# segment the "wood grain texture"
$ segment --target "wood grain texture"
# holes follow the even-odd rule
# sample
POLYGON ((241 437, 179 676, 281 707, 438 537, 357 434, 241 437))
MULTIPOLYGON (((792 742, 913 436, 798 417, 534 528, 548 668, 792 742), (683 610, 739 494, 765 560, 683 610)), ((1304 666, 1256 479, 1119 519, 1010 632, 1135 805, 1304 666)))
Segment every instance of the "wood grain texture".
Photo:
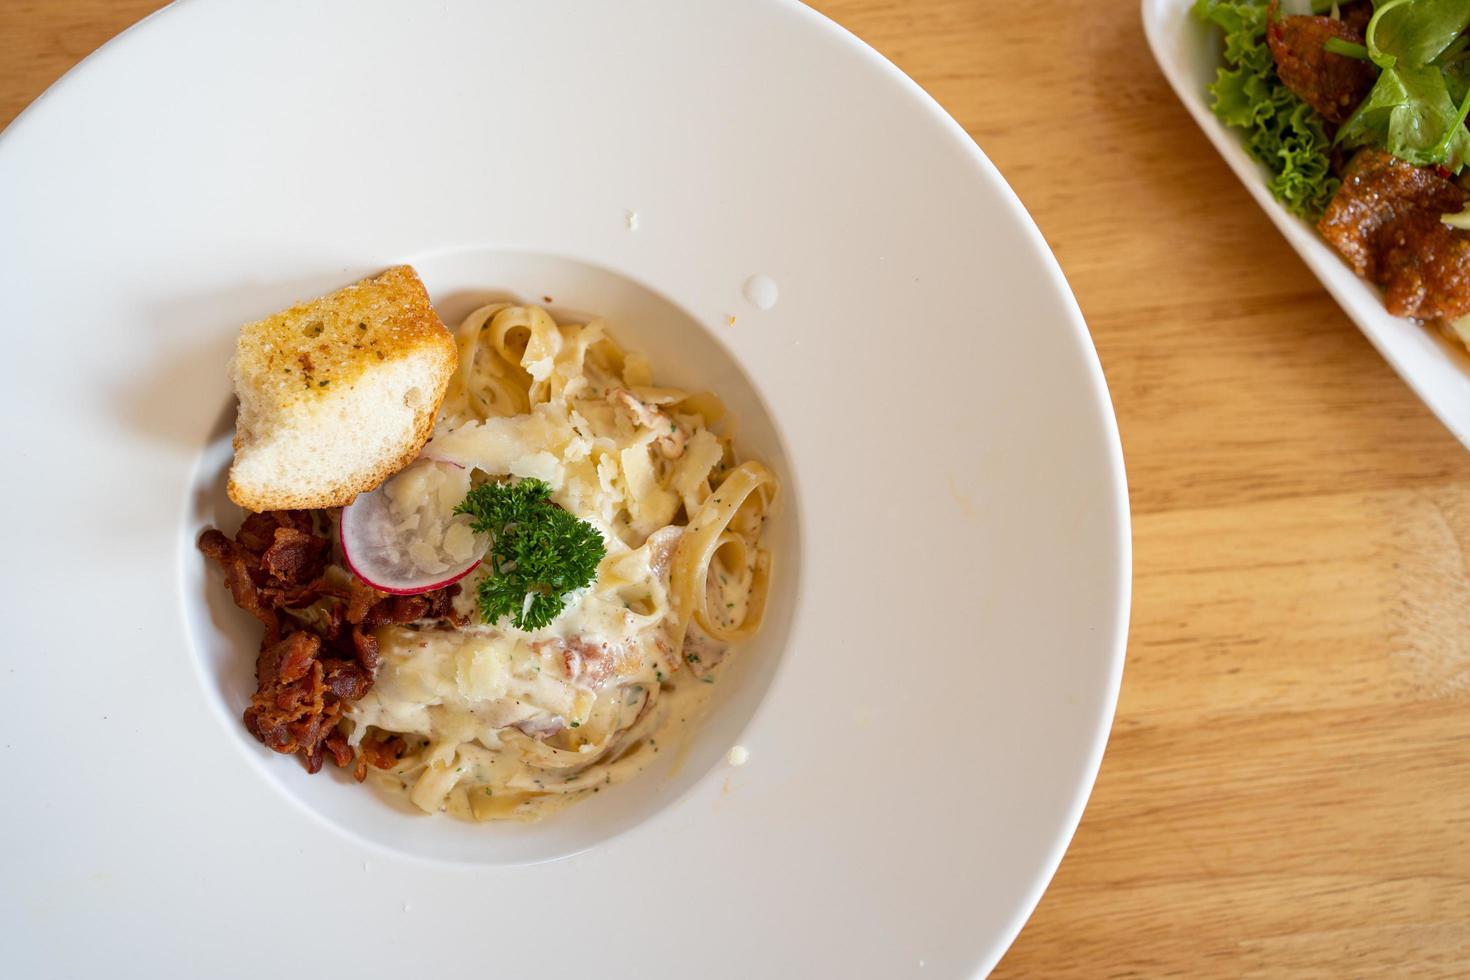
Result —
MULTIPOLYGON (((1136 590, 1130 654, 1115 730, 1090 807, 1056 880, 996 975, 1001 977, 1470 976, 1470 468, 1470 456, 1434 420, 1317 285, 1199 134, 1150 61, 1133 1, 1005 3, 983 0, 818 0, 817 7, 896 62, 953 113, 1006 175, 1056 252, 1091 325, 1120 419, 1135 515, 1136 590)), ((12 0, 0 6, 0 124, 8 121, 83 55, 159 5, 153 0, 12 0)))

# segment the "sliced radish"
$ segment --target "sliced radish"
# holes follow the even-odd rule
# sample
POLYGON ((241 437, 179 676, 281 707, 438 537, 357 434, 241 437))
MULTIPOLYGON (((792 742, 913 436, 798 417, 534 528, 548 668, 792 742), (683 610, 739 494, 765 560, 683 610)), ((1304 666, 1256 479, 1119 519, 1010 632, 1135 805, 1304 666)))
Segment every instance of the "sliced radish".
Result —
POLYGON ((414 594, 445 587, 468 575, 479 564, 490 544, 489 536, 473 532, 469 516, 453 513, 470 489, 470 471, 453 462, 421 458, 371 492, 361 494, 341 512, 339 535, 346 565, 357 577, 374 588, 390 594, 414 594))

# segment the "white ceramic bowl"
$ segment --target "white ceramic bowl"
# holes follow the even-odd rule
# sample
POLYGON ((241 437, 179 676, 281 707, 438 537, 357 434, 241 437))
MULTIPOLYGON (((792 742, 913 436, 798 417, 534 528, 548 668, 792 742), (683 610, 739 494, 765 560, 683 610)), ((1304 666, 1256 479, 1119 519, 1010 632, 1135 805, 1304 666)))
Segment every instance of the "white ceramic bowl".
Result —
POLYGON ((0 707, 12 802, 4 815, 1 975, 255 976, 284 964, 318 975, 395 976, 456 971, 623 976, 968 975, 991 967, 1034 907, 1078 820, 1106 740, 1122 664, 1129 589, 1128 511, 1116 429, 1087 331, 1050 253, 1004 182, 958 126, 892 66, 840 29, 796 3, 332 2, 189 0, 129 31, 62 81, 0 137, 0 322, 7 334, 4 373, 9 632, 0 707), (405 814, 333 776, 312 777, 249 740, 236 720, 249 690, 253 639, 192 546, 202 525, 231 518, 218 493, 230 399, 225 365, 237 324, 399 261, 414 261, 449 320, 487 292, 512 292, 568 311, 599 312, 664 375, 714 387, 739 411, 746 448, 771 460, 786 485, 772 540, 780 561, 771 624, 744 654, 683 760, 535 827, 468 826, 405 814), (722 761, 737 741, 750 755, 739 769, 722 761))
POLYGON ((1381 292, 1356 276, 1317 233, 1313 225, 1289 213, 1272 198, 1268 186, 1269 173, 1248 155, 1237 132, 1229 129, 1211 111, 1207 86, 1214 81, 1220 53, 1219 31, 1190 15, 1191 0, 1142 0, 1142 20, 1151 50, 1166 78, 1204 133, 1296 252, 1361 331, 1424 403, 1463 444, 1470 448, 1470 358, 1461 346, 1448 341, 1438 333, 1406 318, 1390 316, 1383 307, 1381 292))

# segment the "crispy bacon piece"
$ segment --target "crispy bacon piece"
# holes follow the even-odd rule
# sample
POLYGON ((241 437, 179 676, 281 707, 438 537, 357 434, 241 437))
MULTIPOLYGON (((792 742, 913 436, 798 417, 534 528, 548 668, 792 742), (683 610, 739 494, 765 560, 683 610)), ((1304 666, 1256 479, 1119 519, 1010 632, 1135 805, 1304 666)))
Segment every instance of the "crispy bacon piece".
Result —
POLYGON ((330 542, 326 539, 285 526, 275 529, 272 544, 261 553, 261 566, 268 574, 283 582, 296 586, 305 585, 315 581, 325 572, 330 542))
POLYGON ((1415 167, 1378 149, 1363 149, 1350 162, 1340 187, 1317 226, 1325 239, 1338 250, 1358 274, 1380 285, 1385 291, 1385 306, 1392 315, 1427 319, 1470 314, 1470 235, 1442 223, 1441 216, 1465 209, 1467 193, 1431 168, 1415 167))
POLYGON ((370 608, 362 621, 363 627, 372 628, 389 625, 404 625, 425 618, 430 611, 431 601, 422 595, 390 595, 381 599, 370 608))
POLYGON ((1267 30, 1267 43, 1276 64, 1277 73, 1283 84, 1332 124, 1341 124, 1348 119, 1367 95, 1375 82, 1378 70, 1372 63, 1324 51, 1323 45, 1328 39, 1335 38, 1358 44, 1363 44, 1363 33, 1357 17, 1338 20, 1325 16, 1290 16, 1277 19, 1273 2, 1267 30))
MULTIPOLYGON (((413 596, 385 596, 353 578, 346 587, 331 582, 331 541, 316 532, 317 518, 309 511, 280 511, 248 515, 233 540, 216 529, 206 530, 199 539, 200 551, 220 564, 234 603, 262 622, 265 632, 256 666, 258 689, 244 713, 245 728, 265 745, 283 754, 299 753, 308 772, 319 772, 328 756, 339 768, 353 765, 354 777, 363 778, 361 760, 354 766, 352 750, 339 726, 346 704, 363 697, 371 688, 380 657, 375 627, 445 619, 458 623, 452 605, 459 586, 413 596)), ((401 739, 396 749, 374 748, 378 758, 391 751, 402 752, 401 739)))
MULTIPOLYGON (((299 630, 261 651, 257 663, 257 691, 244 713, 245 728, 266 746, 282 754, 300 753, 309 771, 319 771, 323 758, 323 745, 335 735, 341 737, 343 749, 347 745, 337 726, 342 716, 344 695, 362 696, 372 681, 354 662, 321 658, 322 642, 316 634, 299 630)), ((350 760, 350 750, 345 757, 335 748, 331 750, 335 762, 344 767, 350 760)))
MULTIPOLYGON (((370 629, 387 625, 404 625, 424 620, 457 620, 452 600, 461 592, 459 584, 453 584, 441 589, 412 595, 385 595, 371 591, 372 601, 367 603, 355 591, 347 612, 347 621, 370 629)), ((354 590, 359 585, 354 581, 354 590)))
POLYGON ((463 625, 454 609, 454 598, 460 593, 460 587, 457 583, 441 589, 423 594, 423 598, 428 600, 429 606, 423 618, 432 619, 450 620, 457 625, 463 625))
POLYGON ((383 598, 383 594, 363 583, 353 576, 349 589, 349 597, 345 615, 346 621, 355 625, 363 623, 372 607, 383 598))
POLYGON ((249 514, 236 534, 236 543, 241 547, 256 554, 263 552, 273 543, 275 530, 282 526, 296 528, 296 522, 292 517, 288 516, 290 512, 279 511, 249 514))
POLYGON ((374 634, 365 630, 359 625, 354 625, 350 634, 354 652, 358 661, 364 669, 371 673, 375 671, 380 662, 379 645, 377 638, 374 634))
POLYGON ((236 605, 261 621, 265 629, 265 645, 273 644, 280 638, 281 628, 274 606, 263 602, 251 572, 250 553, 213 528, 201 535, 199 546, 205 555, 219 562, 224 572, 225 583, 236 605))
POLYGON ((353 760, 353 753, 345 735, 339 731, 334 731, 322 742, 325 749, 330 752, 336 765, 340 768, 346 768, 353 760))
POLYGON ((331 693, 341 700, 354 701, 364 696, 373 684, 373 674, 354 661, 332 658, 323 661, 324 671, 324 684, 331 693))
POLYGON ((320 639, 310 633, 294 633, 262 650, 257 661, 257 690, 244 714, 245 725, 258 739, 275 751, 289 753, 312 747, 326 709, 322 667, 316 658, 321 646, 320 639))
POLYGON ((381 733, 374 733, 363 740, 361 747, 362 756, 370 765, 380 769, 388 769, 393 767, 406 751, 407 745, 402 737, 395 735, 385 735, 381 733))

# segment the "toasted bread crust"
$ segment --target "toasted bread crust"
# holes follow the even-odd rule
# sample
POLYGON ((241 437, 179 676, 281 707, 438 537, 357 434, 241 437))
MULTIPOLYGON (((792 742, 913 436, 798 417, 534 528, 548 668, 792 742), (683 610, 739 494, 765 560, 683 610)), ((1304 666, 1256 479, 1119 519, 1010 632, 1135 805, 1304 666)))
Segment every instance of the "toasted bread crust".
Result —
MULTIPOLYGON (((329 487, 311 490, 253 486, 237 480, 237 467, 232 465, 226 493, 234 503, 253 511, 347 506, 359 493, 369 491, 414 460, 430 435, 457 364, 457 344, 430 304, 427 291, 411 266, 398 266, 321 298, 296 305, 281 313, 242 327, 235 360, 237 394, 250 396, 258 414, 283 414, 311 407, 354 387, 355 382, 378 367, 408 359, 432 358, 434 385, 414 414, 411 437, 399 442, 400 448, 361 472, 343 473, 329 487)), ((250 440, 239 424, 233 441, 237 457, 250 440)))

